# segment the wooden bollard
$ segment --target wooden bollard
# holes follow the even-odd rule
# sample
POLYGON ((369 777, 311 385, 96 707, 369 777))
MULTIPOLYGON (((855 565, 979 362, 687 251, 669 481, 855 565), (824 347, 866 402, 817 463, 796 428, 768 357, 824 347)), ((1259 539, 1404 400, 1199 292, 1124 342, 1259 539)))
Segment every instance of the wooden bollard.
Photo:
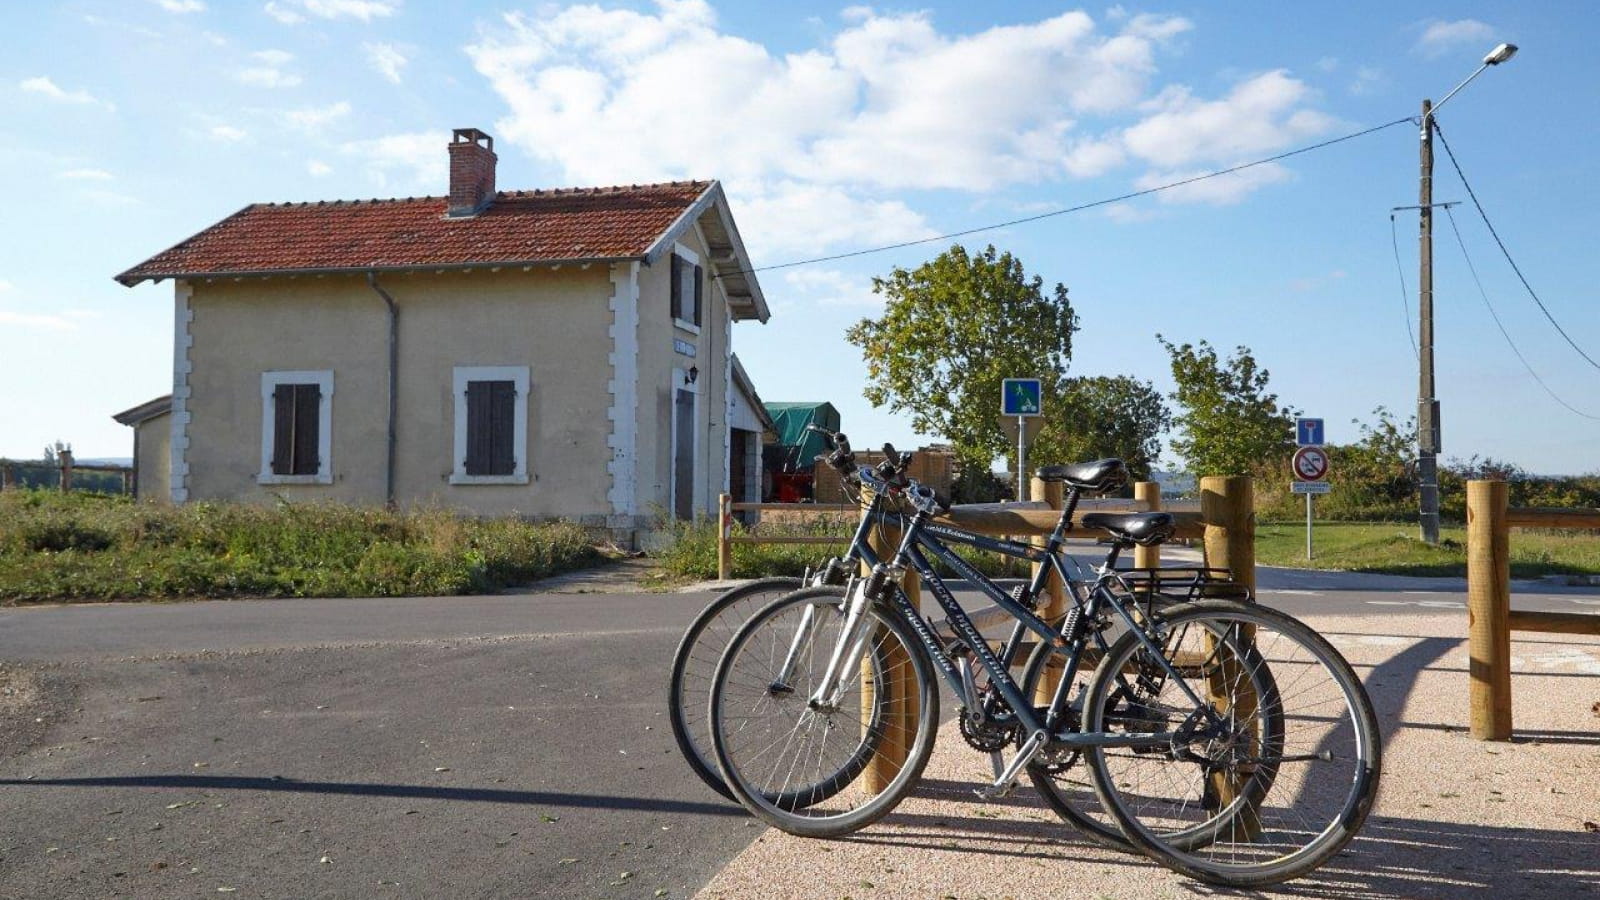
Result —
MULTIPOLYGON (((883 629, 877 629, 868 646, 883 648, 885 668, 888 676, 883 687, 889 694, 883 737, 873 758, 867 763, 862 775, 864 789, 871 795, 883 791, 905 766, 911 746, 915 740, 919 706, 918 689, 907 650, 896 641, 885 641, 883 629)), ((886 525, 872 530, 870 545, 875 555, 885 562, 891 561, 898 548, 903 533, 898 529, 886 525)), ((870 652, 861 660, 862 713, 871 709, 876 700, 874 662, 870 652)), ((920 608, 920 585, 916 572, 908 572, 902 581, 902 588, 913 608, 920 608)), ((870 500, 863 496, 863 514, 870 500)), ((863 563, 862 572, 864 577, 871 573, 863 563)), ((863 716, 864 724, 870 721, 870 716, 863 716)))
MULTIPOLYGON (((1161 495, 1159 482, 1145 481, 1134 484, 1134 499, 1143 502, 1147 511, 1159 511, 1161 507, 1161 495)), ((1160 549, 1158 545, 1136 546, 1134 553, 1134 564, 1136 568, 1155 568, 1160 566, 1160 549)))
MULTIPOLYGON (((1040 617, 1051 623, 1067 614, 1067 599, 1064 585, 1058 574, 1052 572, 1047 579, 1045 588, 1047 600, 1039 609, 1040 617)), ((1038 681, 1035 688, 1034 703, 1042 705, 1050 702, 1065 661, 1060 655, 1053 655, 1047 664, 1045 676, 1038 681)), ((1045 481, 1034 477, 1031 482, 1031 498, 1035 501, 1042 501, 1054 510, 1060 510, 1064 503, 1063 483, 1056 481, 1045 481)), ((1036 536, 1031 541, 1036 546, 1046 546, 1049 536, 1036 536)), ((1035 575, 1043 564, 1035 564, 1033 570, 1035 575)))
POLYGON ((731 496, 727 493, 719 493, 718 503, 718 581, 727 581, 731 576, 731 547, 730 543, 732 524, 731 496))
POLYGON ((73 459, 71 450, 60 450, 57 455, 60 472, 60 491, 65 492, 70 492, 73 478, 73 459))
MULTIPOLYGON (((1255 590, 1255 522, 1252 480, 1247 476, 1206 476, 1200 482, 1206 565, 1228 569, 1236 582, 1247 588, 1253 601, 1255 590)), ((1234 712, 1241 720, 1256 716, 1258 700, 1251 690, 1230 690, 1230 685, 1249 685, 1238 660, 1224 656, 1208 680, 1209 701, 1221 712, 1234 712)), ((1218 771, 1210 776, 1211 787, 1224 809, 1239 796, 1244 784, 1238 775, 1218 771)), ((1253 810, 1234 819, 1226 836, 1231 841, 1248 842, 1260 835, 1263 825, 1253 810)), ((1206 650, 1209 657, 1216 649, 1208 638, 1206 650)), ((1254 636, 1246 632, 1240 639, 1248 641, 1254 636)))
POLYGON ((1510 686, 1509 530, 1507 522, 1508 486, 1504 481, 1472 481, 1467 482, 1468 611, 1469 621, 1470 735, 1477 740, 1507 741, 1512 735, 1512 702, 1510 686))

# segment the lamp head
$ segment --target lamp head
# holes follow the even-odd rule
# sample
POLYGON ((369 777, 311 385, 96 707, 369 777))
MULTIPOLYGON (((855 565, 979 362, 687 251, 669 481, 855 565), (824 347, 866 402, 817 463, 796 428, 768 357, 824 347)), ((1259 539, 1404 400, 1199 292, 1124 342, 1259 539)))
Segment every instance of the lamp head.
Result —
POLYGON ((1510 60, 1518 51, 1518 46, 1508 43, 1500 43, 1483 58, 1483 65, 1497 65, 1510 60))

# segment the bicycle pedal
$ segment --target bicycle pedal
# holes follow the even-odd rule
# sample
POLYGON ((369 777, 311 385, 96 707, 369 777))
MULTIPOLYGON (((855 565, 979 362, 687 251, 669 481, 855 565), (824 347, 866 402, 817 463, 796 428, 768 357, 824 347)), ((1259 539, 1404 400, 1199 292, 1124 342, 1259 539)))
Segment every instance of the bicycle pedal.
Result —
POLYGON ((980 799, 986 802, 991 802, 1007 798, 1013 793, 1017 786, 1017 782, 1013 780, 1004 784, 990 785, 974 789, 973 793, 980 799))

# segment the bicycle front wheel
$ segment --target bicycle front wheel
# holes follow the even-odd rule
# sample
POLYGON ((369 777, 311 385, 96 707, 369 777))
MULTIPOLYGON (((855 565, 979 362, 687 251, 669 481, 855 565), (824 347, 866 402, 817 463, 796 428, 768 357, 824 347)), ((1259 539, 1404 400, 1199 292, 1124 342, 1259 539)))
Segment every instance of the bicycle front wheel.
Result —
POLYGON ((813 703, 833 655, 846 638, 847 618, 843 590, 816 587, 787 594, 756 614, 732 639, 714 675, 709 712, 713 750, 725 783, 743 806, 773 827, 804 837, 834 837, 858 830, 888 814, 914 785, 930 755, 936 728, 938 695, 931 664, 910 627, 895 614, 874 605, 867 608, 859 671, 846 671, 839 695, 813 703))
POLYGON ((1355 836, 1375 801, 1380 769, 1380 737, 1375 713, 1357 676, 1333 646, 1300 621, 1270 608, 1212 599, 1166 609, 1148 635, 1129 631, 1112 646, 1096 671, 1085 701, 1084 731, 1160 735, 1129 748, 1099 747, 1087 752, 1097 796, 1131 842, 1175 871, 1206 882, 1239 887, 1265 886, 1303 875, 1323 864, 1355 836), (1114 697, 1131 693, 1138 703, 1118 714, 1114 697))
POLYGON ((802 587, 801 578, 773 577, 757 580, 721 594, 696 617, 684 634, 674 656, 669 685, 668 712, 673 735, 685 760, 696 775, 708 786, 728 799, 734 799, 721 777, 712 754, 710 733, 706 713, 710 689, 716 666, 733 635, 755 613, 777 598, 802 587))

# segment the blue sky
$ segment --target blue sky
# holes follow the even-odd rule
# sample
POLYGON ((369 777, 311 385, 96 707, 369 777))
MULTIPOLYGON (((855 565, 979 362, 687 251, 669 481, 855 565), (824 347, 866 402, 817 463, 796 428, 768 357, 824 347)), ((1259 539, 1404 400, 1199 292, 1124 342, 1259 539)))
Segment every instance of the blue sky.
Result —
MULTIPOLYGON (((82 457, 128 455, 132 436, 108 415, 170 390, 171 285, 116 286, 112 275, 251 202, 441 194, 449 129, 477 125, 496 135, 501 188, 602 184, 682 177, 721 177, 758 266, 950 232, 1092 200, 1282 151, 1415 113, 1422 97, 1442 97, 1499 40, 1520 44, 1521 55, 1475 80, 1438 117, 1482 201, 1548 309, 1587 354, 1600 360, 1596 265, 1600 14, 1587 3, 1353 3, 1323 10, 1285 3, 1091 7, 1037 3, 862 6, 753 2, 451 3, 387 0, 83 0, 0 8, 0 187, 8 199, 0 226, 0 456, 35 457, 46 440, 67 439, 82 457)), ((1389 208, 1417 202, 1417 131, 1406 126, 1161 196, 966 238, 1012 250, 1049 282, 1066 282, 1082 319, 1072 373, 1134 375, 1170 388, 1165 355, 1153 336, 1251 347, 1285 402, 1328 420, 1330 441, 1347 441, 1375 406, 1413 410, 1417 378, 1391 243, 1389 208)), ((1596 471, 1600 424, 1559 407, 1527 374, 1493 325, 1443 217, 1437 222, 1437 361, 1446 457, 1495 456, 1547 474, 1596 471)), ((935 255, 939 244, 764 273, 773 321, 736 327, 734 343, 765 400, 832 400, 858 442, 918 443, 909 426, 861 399, 864 366, 842 331, 877 308, 870 276, 935 255)), ((1577 409, 1600 417, 1600 372, 1565 344, 1517 283, 1470 206, 1455 209, 1470 253, 1511 336, 1548 386, 1577 409)), ((1415 317, 1416 218, 1398 219, 1408 307, 1415 317)), ((1436 200, 1468 199, 1440 150, 1436 200)))

